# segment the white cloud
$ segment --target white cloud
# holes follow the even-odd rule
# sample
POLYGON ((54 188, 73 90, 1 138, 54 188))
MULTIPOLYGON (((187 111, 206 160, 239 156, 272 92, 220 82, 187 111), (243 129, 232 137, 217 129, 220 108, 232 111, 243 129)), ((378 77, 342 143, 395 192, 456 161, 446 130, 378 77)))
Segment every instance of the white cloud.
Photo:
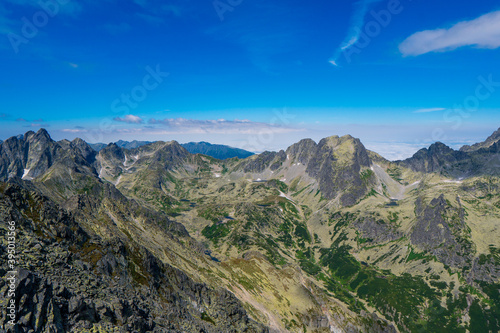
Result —
POLYGON ((434 112, 443 111, 447 109, 445 108, 425 108, 423 109, 419 109, 413 112, 414 113, 425 113, 434 112))
POLYGON ((275 125, 266 123, 249 121, 245 119, 241 120, 238 119, 232 120, 219 119, 215 120, 205 120, 176 118, 168 118, 159 120, 155 119, 150 119, 149 124, 156 125, 164 125, 169 129, 163 133, 178 134, 189 134, 187 133, 196 134, 253 134, 272 133, 276 134, 281 133, 288 133, 302 131, 301 129, 275 125))
POLYGON ((379 154, 385 158, 391 161, 399 160, 403 160, 412 156, 420 149, 428 147, 433 142, 419 143, 395 142, 366 142, 364 144, 366 148, 379 154))
POLYGON ((133 115, 126 115, 124 118, 116 117, 112 119, 116 121, 123 122, 133 124, 139 124, 143 122, 143 121, 140 117, 133 115))
POLYGON ((362 31, 363 26, 365 22, 365 18, 371 5, 375 3, 382 1, 380 0, 362 0, 354 3, 355 8, 352 16, 348 33, 338 48, 333 58, 328 62, 337 67, 339 66, 338 60, 342 53, 353 46, 359 41, 362 31))
POLYGON ((82 133, 87 132, 87 130, 81 129, 63 129, 60 131, 68 133, 82 133))
POLYGON ((473 20, 460 22, 447 29, 443 29, 429 30, 418 32, 410 36, 399 45, 399 49, 403 56, 416 56, 431 52, 439 52, 450 51, 463 46, 473 46, 478 48, 493 49, 500 47, 500 11, 494 11, 473 20))

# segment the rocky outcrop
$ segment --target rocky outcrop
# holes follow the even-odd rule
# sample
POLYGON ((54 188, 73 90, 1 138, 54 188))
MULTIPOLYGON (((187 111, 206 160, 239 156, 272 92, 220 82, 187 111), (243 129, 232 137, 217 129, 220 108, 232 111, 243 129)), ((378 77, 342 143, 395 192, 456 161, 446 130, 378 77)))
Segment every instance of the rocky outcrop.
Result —
POLYGON ((397 163, 403 166, 418 172, 426 172, 426 173, 443 171, 450 169, 458 163, 471 163, 470 157, 466 152, 456 151, 440 142, 438 142, 431 145, 428 149, 424 148, 420 150, 411 157, 403 161, 398 161, 397 163))
POLYGON ((343 206, 348 206, 353 205, 366 194, 368 187, 366 182, 362 179, 360 174, 362 167, 369 167, 371 163, 370 159, 366 150, 359 140, 350 136, 325 138, 320 141, 308 162, 306 172, 318 181, 320 189, 324 197, 328 199, 333 199, 340 195, 340 201, 343 206))
POLYGON ((317 144, 311 139, 303 139, 289 147, 286 151, 286 154, 292 157, 296 161, 305 165, 307 165, 317 150, 317 144))
POLYGON ((470 268, 471 259, 474 254, 475 250, 468 234, 464 218, 464 211, 460 203, 460 199, 457 198, 458 207, 453 206, 442 195, 432 200, 427 205, 422 198, 418 198, 415 204, 415 210, 417 217, 416 222, 410 235, 411 243, 418 246, 422 250, 436 256, 440 261, 449 266, 454 267, 461 268, 465 267, 470 268))
POLYGON ((429 148, 425 148, 420 150, 410 158, 402 161, 396 161, 397 164, 411 169, 415 171, 429 173, 434 172, 444 174, 442 175, 458 178, 462 178, 481 175, 500 175, 500 128, 483 142, 475 144, 471 146, 464 146, 457 151, 439 142, 432 144, 429 148))
POLYGON ((37 133, 31 131, 20 137, 12 137, 3 142, 0 146, 0 181, 5 181, 16 177, 28 180, 33 180, 48 173, 50 169, 59 167, 70 172, 74 170, 81 173, 96 175, 95 168, 91 165, 93 162, 93 154, 83 141, 74 143, 53 141, 44 129, 40 129, 37 133))
POLYGON ((401 231, 394 225, 390 224, 389 221, 379 218, 377 219, 373 217, 367 216, 356 220, 353 225, 360 231, 362 238, 366 239, 370 242, 375 243, 383 243, 395 240, 401 238, 403 235, 401 231))
POLYGON ((271 152, 267 151, 260 154, 256 156, 253 156, 248 159, 246 159, 242 165, 243 172, 262 173, 267 167, 274 171, 279 168, 286 159, 286 153, 282 150, 278 152, 271 152))
MULTIPOLYGON (((180 270, 162 262, 146 249, 132 242, 126 244, 117 238, 104 241, 95 235, 88 235, 73 217, 48 199, 35 192, 23 189, 16 185, 0 184, 0 228, 6 230, 5 221, 16 221, 18 235, 16 244, 19 264, 15 296, 18 308, 15 326, 8 325, 5 306, 0 312, 0 326, 4 332, 65 332, 95 329, 106 332, 170 332, 268 332, 267 328, 251 320, 236 297, 226 290, 214 290, 201 283, 196 283, 180 270)), ((0 293, 3 299, 7 299, 8 285, 4 282, 7 274, 7 253, 3 238, 0 250, 0 293)))
POLYGON ((477 143, 470 146, 469 145, 465 145, 460 148, 460 151, 465 152, 471 152, 476 151, 480 149, 486 149, 499 142, 500 140, 500 128, 497 130, 483 142, 477 143))

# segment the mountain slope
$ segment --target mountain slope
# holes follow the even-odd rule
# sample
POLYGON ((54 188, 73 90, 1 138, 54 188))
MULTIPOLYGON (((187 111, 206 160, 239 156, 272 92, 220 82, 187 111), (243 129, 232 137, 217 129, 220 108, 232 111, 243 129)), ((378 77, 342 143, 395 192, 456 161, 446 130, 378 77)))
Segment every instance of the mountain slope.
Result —
MULTIPOLYGON (((170 331, 215 330, 217 326, 229 331, 320 332, 328 331, 351 332, 496 332, 500 327, 500 307, 498 295, 500 276, 500 180, 495 176, 497 152, 495 144, 470 152, 457 152, 439 143, 421 152, 409 163, 392 163, 365 149, 360 141, 350 136, 324 138, 317 143, 307 138, 280 152, 268 152, 242 159, 219 160, 205 155, 192 154, 176 142, 155 142, 129 150, 112 143, 97 153, 81 140, 54 142, 41 131, 39 141, 30 133, 1 147, 0 161, 4 162, 1 200, 8 213, 4 218, 18 221, 23 234, 22 251, 49 238, 50 252, 36 247, 21 260, 29 280, 51 287, 27 291, 30 297, 45 298, 47 312, 36 312, 28 303, 22 308, 59 329, 53 319, 61 315, 75 327, 124 327, 120 315, 133 325, 153 322, 157 329, 171 326, 170 331), (121 308, 98 295, 85 296, 83 301, 71 300, 83 291, 118 295, 127 301, 121 308), (80 319, 66 309, 66 304, 96 309, 92 320, 87 316, 80 319), (73 267, 57 266, 48 253, 54 252, 73 267), (65 275, 79 276, 86 286, 68 284, 65 275), (38 171, 21 180, 27 165, 38 171), (54 292, 62 283, 72 296, 54 292), (167 321, 157 306, 165 306, 170 315, 167 321), (452 174, 468 175, 460 180, 447 178, 452 174), (32 264, 35 259, 49 264, 32 264), (52 208, 44 210, 38 201, 52 208), (65 273, 56 278, 58 268, 65 273)), ((134 326, 137 331, 154 331, 153 326, 134 326)))
MULTIPOLYGON (((198 331, 215 332, 244 329, 253 332, 267 332, 265 328, 249 319, 244 309, 235 297, 225 290, 210 290, 206 285, 194 282, 185 273, 160 261, 145 248, 130 241, 126 242, 118 237, 106 240, 93 233, 87 233, 78 222, 49 199, 15 185, 1 185, 0 215, 2 221, 16 220, 20 236, 16 244, 20 262, 16 302, 22 306, 18 316, 17 329, 35 329, 46 332, 63 332, 93 328, 102 331, 114 331, 112 327, 121 326, 126 327, 128 331, 198 331)), ((0 256, 2 265, 7 261, 7 251, 1 246, 0 256)), ((2 313, 0 320, 4 329, 9 318, 2 313)), ((0 227, 5 231, 7 226, 3 221, 0 227)), ((5 280, 7 271, 2 270, 1 275, 5 280)))

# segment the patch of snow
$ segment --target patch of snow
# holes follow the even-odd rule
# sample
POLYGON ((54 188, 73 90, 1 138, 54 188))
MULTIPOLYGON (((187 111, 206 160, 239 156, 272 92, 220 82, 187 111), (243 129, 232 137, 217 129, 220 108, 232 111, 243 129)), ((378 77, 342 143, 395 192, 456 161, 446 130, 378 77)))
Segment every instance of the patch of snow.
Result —
POLYGON ((216 178, 220 178, 221 176, 221 174, 219 173, 214 173, 214 175, 216 178))
POLYGON ((288 154, 287 155, 287 160, 291 159, 290 158, 288 154))
POLYGON ((261 181, 261 178, 257 178, 257 181, 261 181))
POLYGON ((287 196, 282 192, 280 190, 280 195, 278 196, 283 197, 285 198, 293 203, 295 203, 295 201, 291 199, 291 198, 287 196))
POLYGON ((421 181, 417 181, 415 182, 408 186, 413 186, 419 184, 420 182, 421 181))
POLYGON ((26 178, 31 169, 24 169, 24 173, 23 174, 22 179, 25 179, 25 176, 26 178))

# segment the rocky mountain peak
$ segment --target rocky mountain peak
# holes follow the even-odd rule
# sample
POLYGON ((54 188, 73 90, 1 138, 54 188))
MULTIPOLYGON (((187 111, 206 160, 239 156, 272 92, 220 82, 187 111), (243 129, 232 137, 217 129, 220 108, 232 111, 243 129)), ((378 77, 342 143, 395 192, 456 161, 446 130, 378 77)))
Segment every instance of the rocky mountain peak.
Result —
POLYGON ((366 182, 362 180, 360 174, 362 167, 369 167, 371 162, 367 151, 359 139, 353 138, 350 134, 342 137, 334 136, 322 139, 318 144, 315 150, 311 152, 311 158, 308 163, 306 171, 319 182, 320 190, 327 199, 333 199, 340 195, 340 203, 345 206, 353 205, 358 200, 365 195, 367 188, 366 182))
POLYGON ((36 133, 32 131, 28 131, 24 136, 24 141, 30 144, 46 144, 53 141, 50 136, 49 134, 45 129, 41 128, 41 129, 36 132, 36 133))
POLYGON ((96 153, 94 149, 86 142, 80 138, 75 138, 71 143, 74 147, 80 151, 82 155, 89 164, 92 164, 95 160, 96 153))
POLYGON ((355 138, 350 135, 345 135, 341 137, 337 136, 331 136, 323 139, 319 142, 318 147, 321 150, 330 149, 335 157, 336 160, 340 162, 347 160, 347 161, 354 160, 356 164, 367 167, 371 165, 371 162, 366 149, 359 139, 355 138))
POLYGON ((427 148, 419 149, 412 157, 398 163, 415 171, 420 172, 436 172, 441 171, 460 161, 468 159, 469 157, 465 152, 457 151, 440 142, 436 142, 427 148))
POLYGON ((290 156, 290 157, 298 162, 303 164, 307 164, 313 155, 317 148, 316 142, 309 138, 307 139, 303 139, 296 143, 292 145, 286 150, 286 154, 290 156))
POLYGON ((478 143, 471 145, 473 146, 465 145, 459 149, 461 150, 459 151, 467 152, 471 152, 476 151, 482 148, 488 148, 499 142, 500 142, 500 128, 499 128, 483 142, 478 143))
POLYGON ((110 143, 110 144, 100 151, 99 154, 100 156, 106 158, 104 159, 109 159, 117 161, 123 161, 125 156, 123 149, 123 148, 119 147, 116 143, 110 143))

